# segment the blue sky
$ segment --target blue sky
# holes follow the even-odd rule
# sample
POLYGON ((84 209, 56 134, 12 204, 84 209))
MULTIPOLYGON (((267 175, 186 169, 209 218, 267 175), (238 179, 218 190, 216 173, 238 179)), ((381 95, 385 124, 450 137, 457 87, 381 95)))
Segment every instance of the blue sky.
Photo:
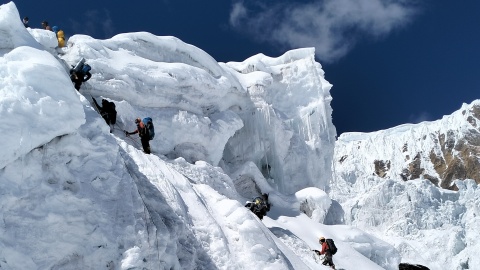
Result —
POLYGON ((480 90, 480 31, 480 0, 466 0, 459 2, 444 0, 329 0, 306 1, 263 0, 199 1, 177 0, 118 1, 108 0, 96 1, 86 0, 79 4, 61 4, 57 1, 15 1, 21 16, 30 16, 30 27, 40 27, 40 22, 46 20, 64 30, 67 36, 75 34, 87 34, 99 39, 109 38, 118 33, 145 31, 161 36, 168 35, 177 37, 204 50, 220 62, 241 61, 259 52, 275 58, 290 49, 302 47, 316 47, 317 59, 322 65, 328 81, 333 84, 332 93, 333 121, 338 133, 357 131, 366 132, 389 128, 397 125, 438 119, 460 108, 462 103, 469 103, 478 97, 480 90))

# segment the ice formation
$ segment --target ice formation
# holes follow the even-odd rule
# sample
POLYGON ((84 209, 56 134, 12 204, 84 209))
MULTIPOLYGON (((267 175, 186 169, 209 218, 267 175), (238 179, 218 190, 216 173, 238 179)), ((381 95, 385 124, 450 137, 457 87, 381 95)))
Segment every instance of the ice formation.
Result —
MULTIPOLYGON (((0 139, 2 146, 0 161, 0 268, 10 269, 323 269, 311 249, 319 249, 318 236, 333 237, 340 249, 334 260, 340 269, 396 269, 401 260, 424 263, 434 270, 446 265, 458 267, 480 265, 473 252, 479 248, 475 228, 478 223, 478 187, 473 181, 456 182, 459 192, 439 189, 425 180, 402 181, 370 175, 368 153, 389 156, 388 147, 380 149, 375 135, 348 134, 335 141, 336 132, 331 119, 330 88, 320 64, 315 61, 313 48, 292 50, 277 58, 258 54, 242 62, 219 63, 205 52, 174 37, 159 37, 145 32, 121 34, 107 40, 97 40, 84 35, 73 35, 63 49, 56 48, 56 38, 51 32, 39 29, 24 29, 14 3, 0 5, 0 139), (135 130, 134 118, 148 116, 154 118, 156 137, 151 141, 152 155, 143 155, 137 136, 125 137, 124 130, 135 130), (113 134, 91 105, 92 98, 114 101, 119 114, 113 134), (245 201, 262 192, 270 193, 272 211, 261 221, 243 206, 245 201), (93 77, 77 92, 70 81, 68 71, 82 57, 92 66, 93 77), (364 143, 364 139, 371 143, 359 158, 337 162, 347 152, 364 143), (426 247, 430 250, 420 258, 413 256, 426 247), (436 260, 447 249, 447 258, 436 260)), ((390 139, 382 135, 377 137, 390 144, 404 139, 403 135, 390 139)))

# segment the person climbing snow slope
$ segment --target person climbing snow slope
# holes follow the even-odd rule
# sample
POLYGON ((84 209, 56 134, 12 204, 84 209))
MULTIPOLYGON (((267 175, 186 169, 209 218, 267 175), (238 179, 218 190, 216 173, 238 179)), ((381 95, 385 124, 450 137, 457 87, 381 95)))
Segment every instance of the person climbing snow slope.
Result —
POLYGON ((335 266, 333 262, 333 256, 336 252, 336 248, 334 244, 333 245, 333 249, 327 242, 327 240, 329 240, 329 242, 333 243, 333 240, 329 239, 326 239, 324 237, 320 237, 319 239, 319 243, 320 243, 322 248, 321 251, 315 250, 313 251, 319 255, 325 255, 324 260, 322 264, 330 266, 333 269, 335 269, 335 266))
POLYGON ((52 31, 56 34, 58 42, 58 47, 61 48, 65 46, 65 38, 64 31, 58 28, 60 27, 57 26, 53 26, 52 29, 52 31))
POLYGON ((90 72, 91 68, 88 64, 84 63, 85 59, 82 59, 77 65, 70 70, 70 77, 72 82, 74 82, 74 86, 77 91, 79 91, 82 84, 82 83, 87 81, 91 78, 92 74, 90 72))
POLYGON ((151 134, 153 130, 153 122, 152 124, 151 118, 144 118, 144 120, 137 118, 135 121, 137 128, 135 131, 131 132, 125 131, 125 135, 127 136, 132 135, 138 133, 141 140, 142 145, 144 152, 144 153, 149 154, 151 153, 149 142, 153 138, 153 134, 151 134), (150 119, 150 121, 147 121, 147 119, 150 119))
POLYGON ((250 209, 261 221, 265 215, 266 216, 267 213, 270 209, 270 204, 268 200, 268 194, 264 193, 259 197, 254 198, 252 202, 247 202, 245 206, 246 207, 250 209))
POLYGON ((93 101, 99 112, 109 126, 110 128, 110 132, 111 134, 113 130, 113 126, 114 124, 115 126, 117 113, 115 104, 114 102, 110 102, 106 99, 102 99, 102 106, 99 105, 96 100, 92 97, 93 101))

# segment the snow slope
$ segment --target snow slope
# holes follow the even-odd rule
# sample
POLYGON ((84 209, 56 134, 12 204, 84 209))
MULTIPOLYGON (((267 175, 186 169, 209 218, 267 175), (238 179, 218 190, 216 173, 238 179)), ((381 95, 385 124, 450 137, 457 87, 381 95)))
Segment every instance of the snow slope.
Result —
MULTIPOLYGON (((316 188, 296 198, 296 188, 326 184, 314 174, 321 171, 310 158, 326 161, 319 153, 323 147, 332 154, 334 129, 330 118, 329 87, 311 48, 292 51, 276 59, 260 55, 243 63, 218 63, 203 51, 172 37, 157 37, 147 33, 124 34, 102 41, 79 35, 71 37, 66 48, 56 50, 54 36, 47 31, 22 27, 14 2, 0 6, 2 48, 0 75, 0 135, 3 153, 0 165, 0 221, 0 268, 5 269, 314 269, 322 268, 312 257, 311 248, 320 249, 316 240, 321 235, 332 234, 344 251, 339 252, 337 265, 347 267, 354 263, 372 269, 393 268, 399 260, 398 252, 380 240, 351 227, 330 228, 310 219, 300 211, 300 201, 310 196, 324 203, 326 195, 316 188), (154 118, 157 134, 152 143, 153 155, 142 154, 137 136, 125 137, 123 129, 134 130, 134 118, 146 115, 154 118), (243 206, 248 197, 262 191, 270 192, 273 205, 272 216, 261 221, 243 206), (91 105, 91 98, 106 98, 117 103, 118 119, 113 134, 91 105), (92 67, 93 77, 77 92, 68 78, 68 68, 83 56, 92 67), (295 184, 263 177, 261 164, 287 181, 291 168, 300 163, 309 164, 294 174, 305 176, 295 184), (389 250, 380 257, 359 253, 353 244, 357 242, 372 249, 389 250), (287 106, 287 100, 273 96, 276 90, 287 91, 296 101, 295 108, 287 106), (236 68, 249 62, 257 66, 256 70, 240 72, 236 68), (248 87, 251 83, 264 85, 263 92, 252 93, 248 87), (296 237, 300 222, 312 229, 296 237), (251 180, 250 186, 242 186, 239 179, 251 180), (269 132, 266 124, 275 125, 275 132, 269 132), (261 133, 251 128, 256 126, 262 129, 261 133), (305 90, 307 99, 300 98, 305 90)), ((327 213, 329 204, 319 203, 320 212, 327 213)))

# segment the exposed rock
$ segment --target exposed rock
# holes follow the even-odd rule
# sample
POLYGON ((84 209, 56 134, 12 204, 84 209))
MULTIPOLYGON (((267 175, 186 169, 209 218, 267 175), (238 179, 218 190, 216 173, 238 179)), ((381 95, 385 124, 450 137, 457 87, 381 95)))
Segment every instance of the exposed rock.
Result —
POLYGON ((399 266, 399 270, 428 270, 430 269, 422 265, 404 263, 400 263, 399 266))
POLYGON ((421 178, 419 177, 423 174, 424 170, 421 166, 421 160, 420 153, 418 153, 414 158, 412 162, 408 165, 408 169, 410 173, 410 178, 408 179, 412 179, 421 178))
POLYGON ((376 160, 374 161, 375 169, 375 174, 378 176, 383 178, 386 177, 388 170, 389 172, 390 166, 390 161, 376 160))

